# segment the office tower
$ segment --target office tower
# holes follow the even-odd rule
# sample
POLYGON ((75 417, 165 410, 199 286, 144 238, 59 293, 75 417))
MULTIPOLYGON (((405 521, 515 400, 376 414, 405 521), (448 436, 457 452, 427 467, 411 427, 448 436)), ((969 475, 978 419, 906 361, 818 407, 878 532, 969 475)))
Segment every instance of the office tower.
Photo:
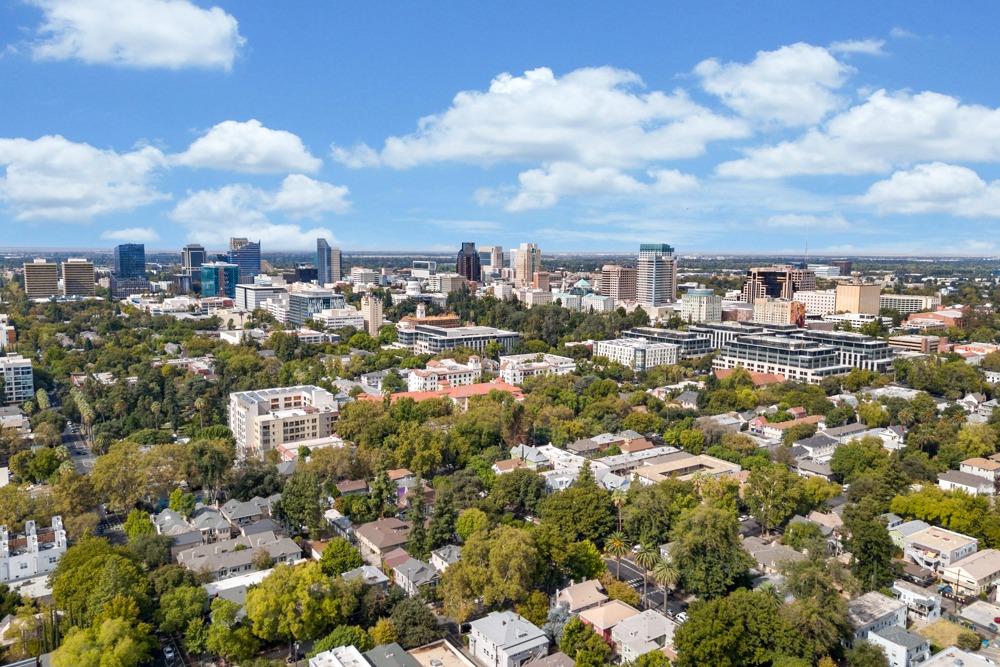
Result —
POLYGON ((616 301, 635 301, 637 294, 637 276, 635 268, 612 265, 604 265, 601 272, 601 294, 610 297, 616 301))
POLYGON ((383 306, 382 299, 378 297, 366 294, 362 297, 361 306, 361 313, 366 325, 369 335, 374 336, 378 336, 379 330, 384 322, 383 317, 383 306))
POLYGON ((289 292, 288 299, 288 308, 289 312, 288 319, 290 323, 300 326, 317 314, 324 310, 347 307, 344 296, 331 290, 314 286, 310 286, 289 292))
POLYGON ((201 296, 206 297, 227 297, 236 299, 236 285, 240 283, 240 269, 237 264, 225 262, 208 262, 202 264, 200 268, 201 284, 201 296))
POLYGON ((339 282, 343 280, 342 257, 341 250, 335 247, 331 249, 331 282, 339 282))
POLYGON ((877 315, 880 311, 880 304, 881 286, 873 284, 863 284, 858 282, 841 283, 836 286, 836 312, 863 313, 877 315))
POLYGON ((485 246, 478 249, 479 260, 481 269, 484 270, 490 265, 491 259, 491 246, 485 246))
POLYGON ((328 242, 323 238, 317 238, 316 263, 317 279, 320 284, 325 284, 333 282, 332 271, 332 249, 328 242))
POLYGON ((674 250, 669 244, 640 244, 636 272, 636 281, 637 301, 642 305, 655 307, 676 301, 677 269, 677 261, 673 254, 674 250))
POLYGON ((240 275, 239 284, 253 284, 253 277, 261 273, 261 248, 259 242, 250 242, 247 238, 233 237, 230 242, 229 262, 236 264, 239 268, 240 275))
POLYGON ((117 277, 122 279, 133 278, 145 278, 145 252, 143 244, 122 244, 115 247, 114 254, 114 272, 117 277))
POLYGON ((62 291, 64 296, 89 297, 95 296, 95 275, 94 264, 86 259, 71 258, 62 263, 63 287, 62 291))
POLYGON ((793 267, 789 265, 774 265, 767 267, 755 267, 748 269, 742 290, 742 300, 752 304, 761 298, 792 299, 796 291, 815 290, 816 286, 815 274, 810 270, 793 267))
POLYGON ((711 288, 691 288, 681 297, 682 305, 681 317, 685 322, 694 323, 717 323, 722 321, 722 297, 715 294, 711 288))
POLYGON ((547 272, 536 271, 533 276, 531 286, 534 289, 549 291, 551 286, 550 278, 550 274, 547 272))
POLYGON ((832 265, 838 267, 841 276, 850 276, 852 272, 852 260, 834 260, 829 263, 832 265))
POLYGON ((498 274, 504 265, 504 255, 502 246, 495 245, 490 248, 490 261, 491 271, 498 274))
POLYGON ((482 278, 481 267, 481 261, 474 242, 463 242, 460 250, 457 255, 456 264, 456 272, 467 280, 479 282, 482 278))
POLYGON ((428 260, 413 260, 411 267, 411 277, 419 279, 428 279, 437 272, 437 265, 436 261, 428 260))
POLYGON ((525 287, 530 285, 533 279, 535 273, 541 269, 541 252, 536 243, 522 243, 517 250, 515 255, 512 260, 514 271, 514 279, 517 287, 525 287))
POLYGON ((32 262, 24 264, 25 293, 29 299, 44 299, 53 297, 58 295, 58 268, 56 264, 41 258, 37 258, 32 262))
POLYGON ((316 281, 322 285, 323 281, 320 280, 319 270, 310 264, 298 263, 292 271, 288 271, 282 272, 282 277, 286 283, 294 283, 296 282, 309 283, 316 281))
POLYGON ((207 257, 205 248, 199 244, 187 244, 182 250, 182 265, 185 273, 190 274, 197 269, 206 261, 207 257))

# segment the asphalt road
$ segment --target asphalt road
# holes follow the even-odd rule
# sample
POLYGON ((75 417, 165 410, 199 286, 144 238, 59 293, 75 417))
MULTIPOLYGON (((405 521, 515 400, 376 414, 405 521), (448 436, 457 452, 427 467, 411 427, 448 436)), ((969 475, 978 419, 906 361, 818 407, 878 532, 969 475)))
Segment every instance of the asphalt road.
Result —
MULTIPOLYGON (((643 588, 643 578, 642 569, 626 557, 621 560, 620 575, 618 569, 618 562, 612 558, 606 558, 605 562, 610 573, 617 578, 625 582, 633 588, 642 596, 643 588)), ((654 609, 662 612, 664 608, 664 598, 663 589, 650 578, 647 587, 647 596, 642 605, 644 609, 654 609)), ((684 602, 674 597, 669 597, 667 603, 667 611, 668 615, 674 616, 684 610, 686 606, 684 602)))
POLYGON ((70 427, 66 427, 62 435, 62 442, 67 448, 76 469, 80 474, 88 474, 92 471, 96 458, 90 449, 88 444, 84 438, 80 433, 78 425, 73 425, 72 431, 70 427))

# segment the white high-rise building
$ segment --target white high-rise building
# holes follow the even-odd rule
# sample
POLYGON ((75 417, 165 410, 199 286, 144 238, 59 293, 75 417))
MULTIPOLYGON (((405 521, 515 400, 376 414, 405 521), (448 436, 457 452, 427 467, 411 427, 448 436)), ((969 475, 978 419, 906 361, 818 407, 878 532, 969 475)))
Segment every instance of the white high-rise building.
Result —
POLYGON ((715 294, 711 288, 691 288, 681 298, 682 305, 681 316, 684 321, 690 323, 716 323, 722 321, 722 297, 715 294))
POLYGON ((3 379, 3 402, 18 404, 31 399, 34 395, 33 373, 31 360, 20 355, 16 354, 0 357, 0 375, 3 379))
POLYGON ((338 404, 331 393, 319 387, 306 385, 299 386, 230 393, 228 421, 236 443, 237 460, 257 459, 262 461, 266 452, 282 444, 325 438, 334 433, 334 425, 339 413, 338 404))
POLYGON ((640 304, 651 307, 661 306, 676 301, 677 271, 677 261, 674 255, 674 248, 666 244, 640 244, 636 271, 637 299, 640 304))

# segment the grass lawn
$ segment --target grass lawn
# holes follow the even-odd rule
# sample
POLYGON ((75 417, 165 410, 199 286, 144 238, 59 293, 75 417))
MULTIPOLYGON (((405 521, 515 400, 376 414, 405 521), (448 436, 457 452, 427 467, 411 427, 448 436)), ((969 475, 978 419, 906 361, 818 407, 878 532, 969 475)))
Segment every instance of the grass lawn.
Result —
POLYGON ((942 619, 930 624, 916 630, 917 634, 922 636, 929 640, 932 645, 939 647, 945 647, 956 644, 958 636, 965 629, 955 623, 942 619))

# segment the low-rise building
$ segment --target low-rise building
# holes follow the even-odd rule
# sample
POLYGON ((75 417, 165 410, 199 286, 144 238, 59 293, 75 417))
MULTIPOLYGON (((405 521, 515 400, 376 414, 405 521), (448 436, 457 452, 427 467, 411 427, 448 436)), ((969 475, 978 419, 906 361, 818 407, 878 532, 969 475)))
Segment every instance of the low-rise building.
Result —
POLYGON ((962 491, 970 495, 994 496, 996 491, 996 483, 975 474, 961 471, 950 470, 938 475, 938 487, 945 491, 962 491))
POLYGON ((590 627, 607 642, 611 642, 611 634, 615 626, 627 619, 639 614, 639 610, 619 600, 612 599, 599 606, 589 608, 579 613, 578 618, 590 627))
POLYGON ((913 667, 921 664, 930 658, 930 645, 927 639, 900 627, 891 626, 868 634, 867 641, 882 649, 886 657, 888 667, 913 667))
POLYGON ((678 357, 682 359, 696 358, 708 354, 713 350, 711 337, 691 329, 684 331, 651 327, 638 327, 621 332, 623 338, 638 338, 647 340, 651 342, 672 344, 679 346, 678 357))
POLYGON ((453 359, 429 360, 424 369, 412 369, 407 378, 408 391, 412 392, 425 391, 436 391, 442 388, 475 384, 483 375, 483 365, 480 357, 474 355, 469 358, 467 363, 463 364, 453 359))
POLYGON ((438 548, 431 552, 430 563, 439 573, 443 573, 447 568, 459 561, 461 554, 461 546, 450 544, 438 548))
POLYGON ((280 537, 269 531, 262 533, 200 545, 179 553, 176 558, 179 564, 196 573, 203 573, 216 580, 238 575, 260 569, 256 564, 261 552, 266 552, 273 564, 283 563, 292 564, 302 557, 301 548, 293 541, 286 537, 280 537))
POLYGON ((412 557, 393 568, 394 582, 410 597, 416 596, 422 589, 435 585, 438 580, 439 574, 438 570, 429 564, 412 557))
POLYGON ((788 380, 818 385, 824 378, 848 373, 852 369, 841 361, 839 351, 833 346, 804 339, 770 335, 749 335, 733 339, 725 345, 713 362, 713 368, 723 370, 741 367, 751 372, 781 375, 788 380))
POLYGON ((653 342, 643 338, 621 338, 616 340, 596 341, 594 348, 594 356, 604 357, 614 362, 638 372, 643 372, 660 365, 676 364, 678 360, 680 347, 671 343, 653 342))
POLYGON ((955 594, 974 596, 987 592, 1000 581, 1000 551, 993 549, 984 549, 958 560, 943 568, 941 572, 941 577, 943 581, 951 585, 955 594))
POLYGON ((53 516, 50 528, 38 528, 34 520, 25 521, 25 529, 23 534, 11 535, 5 526, 0 526, 0 583, 9 583, 44 575, 54 571, 59 561, 67 549, 67 536, 60 516, 53 516))
POLYGON ((927 622, 936 620, 941 617, 941 596, 923 587, 905 580, 897 579, 893 583, 891 588, 894 596, 906 606, 908 611, 908 616, 911 620, 927 622))
POLYGON ((354 646, 342 646, 318 653, 309 659, 308 667, 370 667, 370 663, 365 658, 363 654, 354 646))
POLYGON ((522 616, 510 611, 492 612, 485 617, 470 622, 469 643, 469 651, 478 662, 486 667, 518 667, 531 660, 543 657, 548 653, 549 640, 543 631, 522 616))
POLYGON ((661 456, 640 466, 635 469, 635 478, 641 483, 647 485, 655 484, 670 478, 676 478, 682 480, 688 480, 698 477, 722 477, 735 475, 741 471, 741 467, 737 464, 704 454, 696 455, 686 452, 678 451, 661 456))
POLYGON ((562 604, 566 606, 570 614, 578 614, 585 610, 602 605, 609 600, 600 581, 592 579, 571 585, 559 591, 556 596, 556 604, 562 604))
POLYGON ((407 543, 411 529, 411 524, 394 517, 389 517, 356 526, 355 535, 362 555, 371 565, 379 566, 385 554, 407 543))
POLYGON ((501 356, 499 360, 499 368, 500 378, 509 384, 520 385, 528 378, 543 375, 564 375, 573 373, 576 369, 576 361, 572 358, 546 353, 501 356))
POLYGON ((415 353, 436 355, 446 351, 458 348, 467 348, 481 353, 485 352, 488 345, 495 342, 500 346, 502 352, 509 354, 520 339, 520 335, 516 332, 481 326, 445 327, 419 324, 415 325, 400 321, 397 325, 398 342, 412 349, 415 353))
MULTIPOLYGON (((938 572, 958 561, 978 551, 978 539, 935 526, 930 526, 902 538, 902 549, 906 558, 921 566, 938 572)), ((894 528, 898 530, 902 526, 898 526, 894 528)))
POLYGON ((623 663, 637 660, 640 656, 653 651, 661 651, 672 648, 674 632, 677 624, 658 611, 650 609, 623 620, 611 629, 611 639, 623 663))
POLYGON ((873 591, 864 594, 848 602, 848 619, 852 629, 852 639, 855 641, 867 639, 871 633, 890 627, 906 628, 907 606, 898 600, 878 592, 873 591))

